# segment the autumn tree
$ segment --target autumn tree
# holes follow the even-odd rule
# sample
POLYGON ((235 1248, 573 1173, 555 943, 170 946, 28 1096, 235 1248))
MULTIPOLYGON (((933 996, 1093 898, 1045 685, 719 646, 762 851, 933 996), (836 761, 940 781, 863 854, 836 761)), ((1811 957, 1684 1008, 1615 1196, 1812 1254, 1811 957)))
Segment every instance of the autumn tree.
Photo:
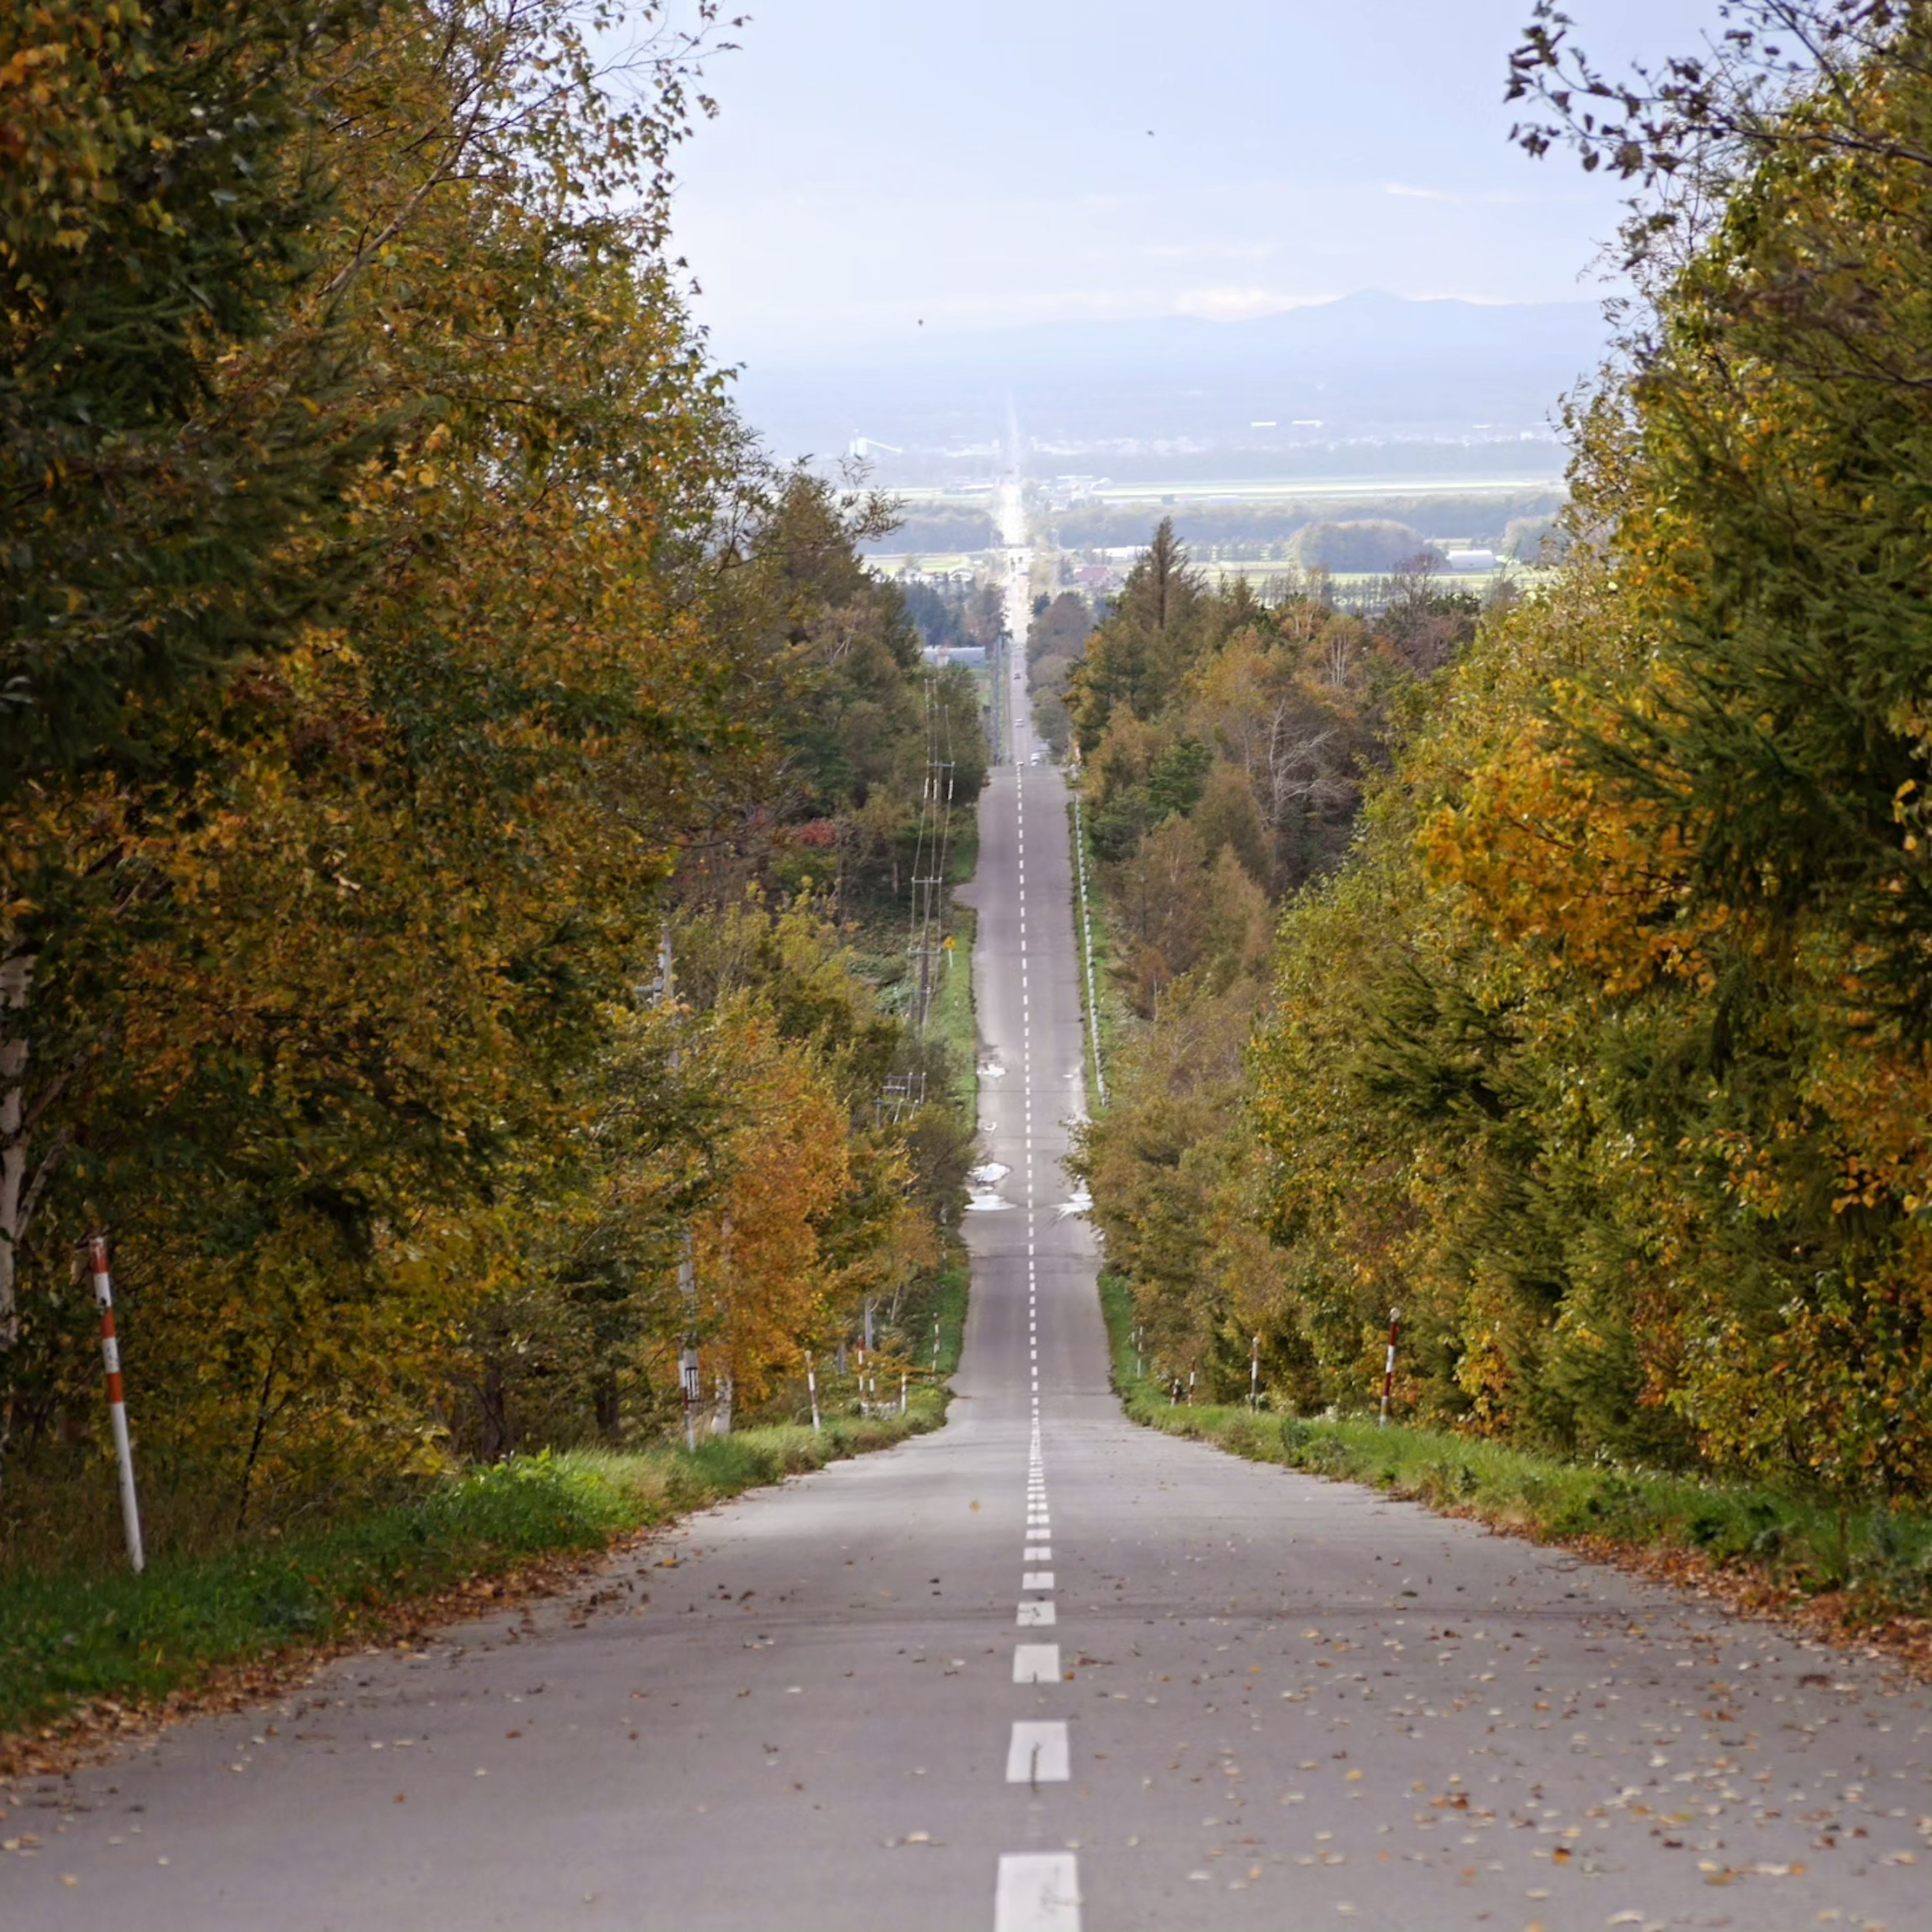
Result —
POLYGON ((658 899, 682 844, 732 806, 734 752, 755 730, 701 621, 713 536, 744 476, 744 442, 680 312, 662 254, 659 170, 680 116, 681 54, 669 49, 651 105, 610 104, 567 8, 452 5, 366 22, 351 45, 307 44, 320 134, 290 140, 331 188, 304 241, 319 262, 256 337, 191 336, 204 410, 275 388, 282 346, 326 324, 340 345, 344 412, 382 436, 344 490, 343 516, 360 572, 335 615, 320 608, 189 682, 124 694, 116 748, 8 802, 7 1254, 26 1308, 6 1411, 42 1429, 79 1363, 78 1312, 62 1292, 75 1235, 107 1220, 154 1381, 148 1426, 158 1448, 176 1388, 182 1454, 244 1450, 264 1417, 336 1454, 363 1424, 394 1444, 419 1430, 435 1342, 514 1248, 484 1208, 567 1118, 658 924, 658 899), (634 213, 610 214, 608 191, 626 179, 640 191, 634 213), (197 1383, 194 1349, 221 1368, 197 1383))
POLYGON ((6 375, 0 391, 0 493, 9 538, 0 548, 0 793, 113 741, 131 696, 166 694, 245 655, 268 652, 340 598, 355 568, 346 496, 354 470, 375 451, 386 424, 352 408, 355 352, 323 285, 340 268, 316 243, 341 189, 322 135, 328 75, 354 35, 375 30, 381 0, 310 0, 298 4, 58 5, 14 11, 0 32, 0 102, 8 131, 0 184, 0 259, 6 266, 6 375), (215 356, 249 361, 245 378, 218 377, 215 356))

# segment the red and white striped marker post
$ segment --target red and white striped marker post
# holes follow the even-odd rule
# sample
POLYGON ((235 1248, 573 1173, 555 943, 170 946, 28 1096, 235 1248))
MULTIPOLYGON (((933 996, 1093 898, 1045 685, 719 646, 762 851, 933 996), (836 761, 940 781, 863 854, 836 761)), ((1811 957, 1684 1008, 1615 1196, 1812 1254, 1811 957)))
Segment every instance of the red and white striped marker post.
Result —
POLYGON ((117 1458, 120 1496, 130 1566, 137 1575, 145 1569, 145 1558, 114 1315, 106 1237, 97 1235, 90 1238, 89 1246, 94 1291, 101 1312, 100 1334, 112 1427, 117 1458))
POLYGON ((1388 1421, 1400 1332, 1400 1317, 1399 1308, 1392 1307, 1390 1312, 1390 1324, 1380 1408, 1379 1426, 1385 1427, 1388 1421))

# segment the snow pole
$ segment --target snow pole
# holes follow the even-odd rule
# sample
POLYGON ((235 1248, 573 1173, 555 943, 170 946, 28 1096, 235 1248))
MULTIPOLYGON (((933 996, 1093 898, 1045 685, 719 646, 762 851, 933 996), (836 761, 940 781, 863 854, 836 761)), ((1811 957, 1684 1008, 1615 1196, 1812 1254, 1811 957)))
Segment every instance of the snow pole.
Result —
POLYGON ((1254 1336, 1250 1364, 1250 1388, 1249 1403, 1251 1410, 1258 1410, 1258 1372, 1262 1336, 1258 1334, 1254 1336))
POLYGON ((810 1353, 807 1352, 805 1357, 812 1426, 814 1432, 821 1432, 821 1424, 814 1370, 810 1353))
POLYGON ((1399 1308, 1390 1307, 1389 1330, 1380 1407, 1379 1426, 1385 1427, 1388 1422, 1400 1333, 1400 1317, 1399 1308))
POLYGON ((131 1568, 137 1575, 145 1569, 145 1557, 114 1316, 106 1239, 103 1234, 90 1238, 89 1246, 94 1291, 100 1312, 100 1334, 112 1427, 118 1465, 119 1490, 126 1544, 131 1568))

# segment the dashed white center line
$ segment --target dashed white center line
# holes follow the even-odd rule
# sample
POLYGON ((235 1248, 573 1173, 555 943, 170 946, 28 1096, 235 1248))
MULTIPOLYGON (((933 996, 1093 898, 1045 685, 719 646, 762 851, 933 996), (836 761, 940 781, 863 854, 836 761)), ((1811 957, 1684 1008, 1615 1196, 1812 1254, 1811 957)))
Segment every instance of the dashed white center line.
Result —
POLYGON ((1070 1755, 1067 1724, 1064 1720, 1018 1720, 1012 1724, 1006 1767, 1007 1782, 1030 1784, 1067 1781, 1070 1776, 1070 1755))
POLYGON ((1080 1912, 1076 1858, 1072 1853, 1005 1854, 1000 1858, 996 1892, 994 1932, 1080 1932, 1080 1912))
POLYGON ((1022 1643, 1016 1646, 1014 1652, 1013 1682, 1017 1684, 1059 1682, 1060 1678, 1060 1650, 1057 1644, 1022 1643))
MULTIPOLYGON (((1049 1592, 1054 1588, 1054 1573, 1024 1565, 1052 1561, 1051 1528, 1041 1446, 1034 1159, 1034 1130, 1031 1072, 1030 990, 1024 815, 1025 774, 1022 772, 1015 788, 1019 970, 1022 1010, 1022 1184, 1024 1190, 1028 1268, 1029 1376, 1033 1428, 1028 1463, 1022 1590, 1049 1592)), ((1070 1852, 1001 1856, 996 1885, 994 1932, 1080 1932, 1081 1914, 1077 1861, 1070 1852)), ((1007 1780, 1037 1788, 1041 1783, 1066 1781, 1070 1775, 1070 1748, 1066 1722, 1027 1720, 1013 1724, 1007 1762, 1007 1780)), ((1061 1682, 1060 1646, 1028 1642, 1014 1646, 1013 1680, 1017 1684, 1061 1682)), ((1051 1596, 1018 1604, 1016 1619, 1021 1626, 1052 1626, 1057 1616, 1051 1596)), ((1013 686, 1016 712, 1023 697, 1023 682, 1016 676, 1013 686)), ((1023 751, 1028 743, 1022 726, 1016 740, 1023 751)))

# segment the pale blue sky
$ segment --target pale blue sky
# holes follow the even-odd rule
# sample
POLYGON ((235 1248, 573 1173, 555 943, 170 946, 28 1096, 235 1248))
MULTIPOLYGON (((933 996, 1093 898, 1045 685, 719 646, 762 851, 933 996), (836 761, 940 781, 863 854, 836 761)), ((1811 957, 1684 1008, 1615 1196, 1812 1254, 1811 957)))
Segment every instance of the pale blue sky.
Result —
MULTIPOLYGON (((1594 296, 1593 257, 1616 226, 1617 190, 1563 160, 1532 164, 1509 145, 1502 82, 1530 0, 981 0, 970 7, 917 0, 749 0, 754 18, 708 76, 724 111, 682 152, 676 240, 704 288, 697 307, 726 358, 781 357, 833 342, 893 338, 917 325, 949 331, 1035 320, 1180 313, 1234 316, 1366 289, 1508 302, 1594 296)), ((1608 57, 1683 51, 1714 7, 1707 0, 1574 0, 1586 45, 1608 57)))

